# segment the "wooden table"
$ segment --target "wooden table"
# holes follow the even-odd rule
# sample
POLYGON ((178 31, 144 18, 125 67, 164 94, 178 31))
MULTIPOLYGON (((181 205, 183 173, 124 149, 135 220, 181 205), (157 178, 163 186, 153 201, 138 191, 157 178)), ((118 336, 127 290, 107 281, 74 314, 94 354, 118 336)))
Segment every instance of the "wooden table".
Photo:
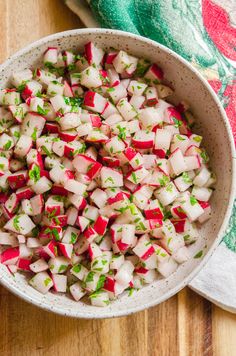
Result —
MULTIPOLYGON (((117 319, 96 320, 92 321, 71 319, 51 314, 26 303, 0 287, 0 355, 7 356, 49 355, 66 356, 74 355, 83 356, 124 356, 128 355, 139 356, 199 356, 203 355, 230 356, 236 355, 236 316, 220 309, 202 298, 187 288, 169 300, 154 308, 131 316, 117 319)), ((77 17, 68 10, 61 0, 0 0, 0 20, 1 28, 0 55, 0 62, 4 61, 12 53, 35 40, 52 33, 77 28, 84 27, 77 17)))

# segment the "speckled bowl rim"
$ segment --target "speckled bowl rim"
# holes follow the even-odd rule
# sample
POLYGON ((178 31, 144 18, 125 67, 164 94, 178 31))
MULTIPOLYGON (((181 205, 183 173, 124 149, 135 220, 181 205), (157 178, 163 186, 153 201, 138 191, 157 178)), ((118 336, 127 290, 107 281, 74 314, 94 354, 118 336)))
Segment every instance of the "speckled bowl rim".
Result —
POLYGON ((71 37, 77 35, 95 34, 96 35, 113 35, 121 37, 134 39, 148 44, 160 49, 178 60, 195 74, 203 84, 211 95, 215 103, 218 108, 227 131, 228 139, 230 144, 231 158, 232 176, 232 180, 228 207, 218 234, 209 250, 198 265, 191 273, 178 284, 157 300, 150 301, 131 308, 127 305, 127 310, 105 311, 103 315, 96 315, 96 309, 94 309, 94 313, 81 313, 72 309, 68 311, 54 305, 53 308, 49 305, 40 304, 35 300, 17 289, 17 287, 10 285, 5 279, 0 279, 1 284, 17 296, 32 304, 37 306, 45 310, 65 316, 88 319, 120 317, 132 314, 154 306, 170 298, 186 286, 196 275, 200 270, 204 266, 219 244, 223 237, 228 224, 236 194, 236 155, 233 136, 229 122, 225 112, 217 96, 208 82, 193 66, 180 56, 168 48, 152 40, 131 33, 118 30, 91 28, 86 29, 76 29, 57 33, 42 38, 28 45, 11 56, 4 63, 0 65, 0 72, 4 70, 4 69, 20 56, 25 54, 35 48, 53 40, 57 40, 63 37, 71 37))

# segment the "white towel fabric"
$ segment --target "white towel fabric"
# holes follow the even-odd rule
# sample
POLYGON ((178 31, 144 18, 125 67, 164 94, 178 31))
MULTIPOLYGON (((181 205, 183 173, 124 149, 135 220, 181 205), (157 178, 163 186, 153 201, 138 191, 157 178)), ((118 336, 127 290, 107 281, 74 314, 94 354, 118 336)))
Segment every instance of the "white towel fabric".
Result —
POLYGON ((235 253, 228 249, 225 243, 221 243, 217 249, 214 254, 210 259, 207 264, 193 280, 190 284, 189 287, 201 295, 222 308, 231 312, 236 313, 236 258, 235 253))

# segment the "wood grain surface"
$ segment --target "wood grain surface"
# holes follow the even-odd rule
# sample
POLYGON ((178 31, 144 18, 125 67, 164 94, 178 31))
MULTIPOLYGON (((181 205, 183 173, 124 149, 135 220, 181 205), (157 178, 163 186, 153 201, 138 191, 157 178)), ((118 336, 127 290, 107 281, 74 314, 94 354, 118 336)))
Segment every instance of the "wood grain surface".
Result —
MULTIPOLYGON (((43 311, 17 298, 0 286, 0 356, 26 356, 30 355, 83 356, 178 356, 232 356, 236 355, 236 316, 222 310, 208 302, 187 288, 161 305, 128 317, 91 321, 66 318, 43 311)), ((0 62, 4 61, 11 54, 33 41, 49 34, 70 29, 84 27, 75 15, 68 10, 61 0, 0 0, 0 27, 1 31, 0 52, 0 62)))

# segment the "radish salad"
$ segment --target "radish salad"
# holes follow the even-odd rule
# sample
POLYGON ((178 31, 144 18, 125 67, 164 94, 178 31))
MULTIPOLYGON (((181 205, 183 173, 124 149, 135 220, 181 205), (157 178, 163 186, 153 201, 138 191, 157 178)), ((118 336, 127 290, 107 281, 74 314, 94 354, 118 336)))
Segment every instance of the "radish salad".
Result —
POLYGON ((126 290, 129 294, 160 278, 167 278, 183 263, 189 259, 202 257, 202 250, 192 257, 188 246, 198 239, 197 225, 205 222, 211 215, 210 199, 215 181, 215 176, 208 167, 208 155, 201 145, 202 137, 192 132, 194 120, 187 102, 180 102, 176 107, 167 101, 173 90, 167 83, 162 70, 157 64, 132 56, 124 51, 111 49, 106 52, 91 42, 84 45, 84 52, 80 54, 49 47, 44 54, 42 67, 22 70, 12 74, 9 87, 0 91, 0 261, 14 275, 17 271, 25 272, 32 287, 44 294, 49 291, 68 294, 77 302, 86 295, 93 306, 105 306, 126 290))

